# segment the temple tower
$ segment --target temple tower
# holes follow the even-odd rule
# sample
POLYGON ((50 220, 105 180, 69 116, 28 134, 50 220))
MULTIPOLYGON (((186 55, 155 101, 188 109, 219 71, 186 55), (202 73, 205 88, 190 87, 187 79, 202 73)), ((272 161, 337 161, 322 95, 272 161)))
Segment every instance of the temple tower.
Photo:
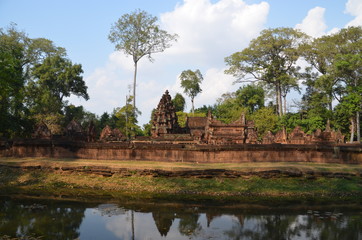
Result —
POLYGON ((152 137, 157 137, 162 136, 166 134, 174 134, 179 132, 180 128, 178 124, 177 117, 174 106, 172 102, 171 95, 170 97, 169 93, 167 89, 166 91, 163 95, 158 105, 156 110, 154 112, 152 118, 152 127, 151 131, 152 137))

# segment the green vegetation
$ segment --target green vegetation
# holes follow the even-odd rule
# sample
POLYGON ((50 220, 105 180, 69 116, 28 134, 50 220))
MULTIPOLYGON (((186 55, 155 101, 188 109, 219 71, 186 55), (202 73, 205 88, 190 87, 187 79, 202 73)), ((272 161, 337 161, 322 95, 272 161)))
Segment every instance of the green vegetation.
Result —
POLYGON ((191 112, 194 113, 194 99, 198 94, 202 92, 201 86, 200 86, 203 80, 203 77, 200 71, 198 69, 194 71, 190 70, 186 70, 182 72, 179 78, 180 78, 181 82, 181 86, 184 90, 184 93, 190 97, 191 99, 192 109, 191 107, 191 112))
POLYGON ((166 49, 171 46, 171 42, 176 41, 178 36, 167 33, 167 31, 161 29, 157 24, 158 18, 153 16, 146 12, 139 9, 129 14, 125 14, 120 17, 117 22, 115 22, 111 29, 110 33, 108 37, 111 42, 115 44, 116 50, 122 51, 126 54, 132 56, 134 64, 133 94, 133 109, 136 110, 136 83, 138 62, 142 58, 146 56, 153 62, 152 54, 162 52, 166 49))
MULTIPOLYGON (((275 133, 284 127, 289 132, 297 126, 301 127, 304 132, 310 133, 318 129, 324 130, 328 120, 332 129, 341 131, 347 140, 360 142, 361 127, 362 92, 361 71, 362 27, 347 27, 334 34, 312 39, 302 32, 288 28, 265 29, 259 36, 251 41, 249 46, 224 58, 227 68, 226 73, 234 76, 237 83, 243 84, 237 91, 225 93, 211 105, 195 109, 195 113, 206 114, 210 110, 214 117, 223 122, 229 123, 239 119, 242 113, 246 115, 246 119, 254 121, 260 138, 269 131, 275 133), (287 96, 291 90, 299 91, 302 86, 306 89, 301 99, 293 101, 294 112, 288 110, 287 96), (308 65, 304 70, 299 64, 304 59, 308 65)), ((126 104, 115 109, 110 113, 106 112, 99 117, 80 106, 69 105, 63 98, 74 94, 88 100, 87 87, 81 76, 82 72, 81 64, 74 64, 67 58, 66 49, 57 46, 50 40, 42 38, 31 39, 23 32, 17 30, 15 25, 11 25, 6 29, 0 29, 0 131, 0 137, 11 138, 29 136, 38 122, 44 121, 54 134, 60 133, 72 118, 80 123, 85 128, 92 120, 99 133, 107 124, 112 128, 119 128, 123 134, 132 137, 136 135, 150 135, 151 124, 145 124, 142 129, 137 124, 137 115, 140 114, 135 107, 135 89, 132 97, 127 97, 126 104), (129 101, 133 102, 132 108, 129 101)), ((146 55, 151 60, 152 53, 161 52, 170 46, 177 37, 159 29, 156 23, 157 19, 143 11, 139 10, 123 16, 112 26, 109 38, 116 45, 116 49, 132 56, 135 64, 134 85, 136 83, 137 62, 146 55), (134 44, 136 38, 139 42, 134 44)), ((180 75, 181 85, 185 92, 191 99, 192 105, 191 112, 194 112, 193 102, 195 97, 202 89, 202 76, 199 70, 194 71, 188 70, 180 75)), ((180 115, 184 116, 185 98, 180 94, 176 94, 173 102, 180 115)), ((185 125, 182 118, 179 125, 185 125)))
POLYGON ((2 166, 0 168, 1 193, 31 194, 41 194, 53 196, 86 197, 111 197, 120 198, 126 196, 130 198, 143 198, 183 200, 243 201, 249 202, 272 201, 324 201, 341 202, 345 201, 358 202, 362 196, 361 180, 358 176, 361 172, 361 166, 357 165, 285 163, 207 164, 197 165, 191 163, 131 162, 107 161, 107 168, 128 168, 127 173, 116 173, 109 177, 82 172, 50 170, 49 166, 61 168, 68 167, 81 167, 86 170, 106 165, 95 160, 76 160, 64 159, 60 160, 40 159, 1 159, 2 166), (268 178, 254 175, 247 175, 235 178, 219 177, 208 178, 188 177, 164 177, 141 174, 140 169, 155 169, 177 171, 181 170, 210 169, 225 169, 248 172, 255 172, 268 170, 311 171, 318 171, 356 174, 358 175, 341 178, 320 177, 314 178, 277 176, 268 178), (42 166, 43 168, 23 170, 13 166, 42 166), (3 165, 8 165, 14 167, 7 167, 3 165))

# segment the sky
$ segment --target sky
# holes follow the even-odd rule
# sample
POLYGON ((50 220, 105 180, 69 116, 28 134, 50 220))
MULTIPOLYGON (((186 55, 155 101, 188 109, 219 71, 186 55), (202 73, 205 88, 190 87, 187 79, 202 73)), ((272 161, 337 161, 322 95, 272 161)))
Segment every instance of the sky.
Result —
MULTIPOLYGON (((149 122, 152 109, 156 107, 163 93, 168 89, 172 97, 177 93, 183 94, 186 99, 187 111, 191 108, 190 99, 185 95, 180 85, 179 76, 183 70, 200 70, 204 79, 201 85, 202 91, 195 99, 195 108, 205 105, 213 105, 223 93, 235 91, 242 85, 232 83, 236 80, 231 76, 223 73, 227 67, 224 58, 247 47, 251 40, 257 37, 263 29, 282 27, 290 27, 299 29, 313 37, 317 37, 335 32, 349 26, 362 26, 362 0, 152 0, 44 0, 0 0, 0 28, 6 28, 12 23, 16 23, 18 29, 27 33, 30 38, 46 38, 53 41, 55 45, 66 49, 69 59, 74 63, 81 64, 84 71, 83 78, 87 85, 90 99, 86 101, 77 97, 68 98, 69 104, 83 105, 86 110, 95 113, 99 116, 105 112, 112 113, 114 108, 125 106, 126 96, 132 92, 131 88, 133 81, 133 62, 132 58, 116 50, 108 38, 111 27, 123 14, 130 13, 137 9, 146 11, 159 19, 158 23, 162 29, 179 36, 178 41, 163 52, 154 54, 154 61, 150 62, 146 57, 141 59, 138 65, 136 104, 142 114, 139 118, 139 125, 149 122)), ((291 93, 289 98, 298 100, 299 95, 291 93)))

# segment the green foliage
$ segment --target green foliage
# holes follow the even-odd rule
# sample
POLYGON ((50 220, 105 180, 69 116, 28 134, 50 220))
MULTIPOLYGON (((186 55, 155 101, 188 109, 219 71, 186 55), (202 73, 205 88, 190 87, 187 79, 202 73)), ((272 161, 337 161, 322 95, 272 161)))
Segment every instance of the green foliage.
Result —
POLYGON ((117 50, 122 51, 127 55, 132 56, 135 68, 134 72, 133 93, 133 108, 136 109, 136 86, 137 64, 142 57, 147 56, 151 62, 153 61, 152 56, 153 53, 163 52, 165 49, 170 47, 172 42, 177 40, 177 35, 172 35, 161 29, 157 24, 157 18, 144 11, 138 9, 131 13, 122 15, 112 26, 108 37, 111 42, 114 43, 117 50))
POLYGON ((85 110, 83 106, 79 106, 69 105, 64 107, 64 121, 65 125, 69 123, 70 121, 75 120, 85 128, 88 127, 90 122, 93 121, 93 125, 94 123, 98 128, 99 126, 99 122, 96 115, 95 114, 85 110))
POLYGON ((275 132, 279 120, 278 116, 274 113, 274 109, 270 108, 261 108, 253 113, 250 117, 250 119, 254 121, 255 127, 257 128, 258 134, 259 137, 263 137, 268 131, 275 132))
POLYGON ((226 64, 230 67, 225 72, 234 76, 237 78, 237 82, 244 82, 257 81, 262 82, 267 86, 275 90, 279 116, 283 115, 282 101, 282 97, 288 93, 290 89, 296 87, 299 76, 299 68, 295 65, 301 54, 299 47, 299 45, 307 39, 306 35, 298 31, 291 28, 277 28, 275 29, 263 30, 258 38, 251 41, 248 48, 246 48, 240 52, 235 53, 225 59, 226 64))
POLYGON ((216 118, 220 121, 224 122, 225 123, 230 123, 235 121, 238 120, 243 113, 247 115, 249 113, 248 108, 244 107, 239 104, 235 95, 237 93, 233 92, 235 93, 226 93, 221 96, 222 97, 217 100, 218 104, 215 107, 215 109, 213 113, 216 118))
POLYGON ((137 119, 137 115, 141 112, 137 110, 139 109, 134 109, 132 104, 131 103, 134 97, 130 96, 127 100, 126 105, 121 108, 119 108, 115 109, 114 114, 117 119, 116 122, 116 127, 120 129, 123 134, 129 139, 134 138, 137 134, 142 132, 140 128, 137 124, 138 123, 137 119))
POLYGON ((176 112, 177 117, 178 119, 178 123, 180 127, 186 127, 187 116, 188 117, 205 117, 208 115, 204 113, 190 113, 180 112, 176 112))
POLYGON ((215 113, 216 109, 216 105, 211 106, 210 104, 209 106, 203 105, 202 107, 195 109, 195 113, 201 113, 205 114, 205 116, 207 115, 209 111, 213 114, 215 113))
POLYGON ((149 123, 143 125, 142 135, 145 136, 151 136, 152 125, 149 123))
POLYGON ((49 121, 54 127, 54 131, 58 133, 64 120, 62 116, 66 102, 62 99, 72 94, 88 99, 87 88, 81 76, 82 71, 81 66, 77 64, 73 65, 66 57, 66 53, 64 48, 56 47, 51 40, 41 38, 31 39, 23 32, 17 30, 15 25, 10 25, 6 30, 0 29, 0 119, 1 123, 0 130, 0 136, 12 137, 19 136, 27 136, 33 131, 34 123, 43 120, 49 121))
POLYGON ((176 94, 172 100, 172 102, 175 108, 176 113, 177 112, 182 111, 180 112, 184 111, 186 102, 185 103, 185 99, 180 93, 176 93, 176 94))
POLYGON ((157 24, 158 19, 146 12, 139 9, 131 13, 122 15, 112 26, 108 37, 111 42, 115 44, 116 49, 124 52, 124 53, 133 57, 134 62, 138 62, 142 57, 147 56, 151 61, 152 59, 151 53, 163 52, 166 48, 170 47, 172 42, 177 39, 177 35, 172 35, 161 29, 157 24))
POLYGON ((203 80, 203 77, 199 69, 195 70, 197 71, 187 70, 183 71, 179 77, 181 81, 181 86, 184 90, 184 93, 190 97, 191 98, 192 108, 192 113, 194 113, 194 99, 198 94, 202 92, 201 86, 200 85, 203 80))
POLYGON ((59 56, 55 56, 51 57, 47 57, 42 64, 35 65, 33 72, 34 77, 38 79, 37 83, 41 89, 45 88, 50 91, 52 95, 57 97, 61 102, 64 97, 68 97, 72 94, 77 96, 82 97, 87 100, 89 99, 87 92, 87 87, 81 75, 83 72, 82 68, 80 64, 75 64, 73 65, 71 61, 63 57, 59 56))
POLYGON ((263 88, 258 86, 252 85, 248 85, 241 87, 237 90, 235 94, 236 96, 236 102, 239 106, 247 108, 249 111, 249 113, 253 113, 255 111, 264 107, 264 102, 265 94, 263 88))

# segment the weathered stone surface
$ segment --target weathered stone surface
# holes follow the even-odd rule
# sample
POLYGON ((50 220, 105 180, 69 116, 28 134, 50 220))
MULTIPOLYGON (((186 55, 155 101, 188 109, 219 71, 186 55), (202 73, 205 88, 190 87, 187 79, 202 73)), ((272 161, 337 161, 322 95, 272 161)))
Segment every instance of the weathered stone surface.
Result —
POLYGON ((43 121, 37 125, 33 134, 32 135, 33 138, 42 139, 51 139, 52 135, 51 131, 50 130, 44 122, 43 121))
POLYGON ((37 141, 33 140, 27 141, 14 141, 11 147, 6 149, 0 149, 0 157, 38 157, 61 158, 74 158, 108 160, 156 161, 177 162, 212 163, 231 163, 254 162, 308 162, 331 163, 356 164, 362 164, 362 144, 350 145, 351 144, 340 145, 330 145, 326 144, 310 145, 272 144, 245 144, 223 145, 170 144, 135 143, 125 142, 91 143, 48 140, 37 141))
POLYGON ((96 129, 93 121, 91 121, 88 127, 87 132, 87 141, 90 142, 94 142, 96 139, 96 129))
POLYGON ((65 133, 66 137, 72 140, 79 141, 84 141, 86 140, 86 136, 85 132, 84 132, 82 127, 79 123, 74 120, 73 120, 66 126, 65 131, 65 133))
POLYGON ((107 125, 103 128, 103 129, 100 135, 100 141, 104 142, 115 141, 120 141, 125 139, 125 138, 121 132, 118 128, 112 129, 107 125))
POLYGON ((151 131, 152 137, 156 138, 167 134, 174 134, 181 133, 180 128, 178 124, 177 117, 172 101, 171 96, 170 96, 168 91, 166 89, 166 91, 163 95, 158 105, 156 110, 154 112, 152 118, 152 127, 151 131))

